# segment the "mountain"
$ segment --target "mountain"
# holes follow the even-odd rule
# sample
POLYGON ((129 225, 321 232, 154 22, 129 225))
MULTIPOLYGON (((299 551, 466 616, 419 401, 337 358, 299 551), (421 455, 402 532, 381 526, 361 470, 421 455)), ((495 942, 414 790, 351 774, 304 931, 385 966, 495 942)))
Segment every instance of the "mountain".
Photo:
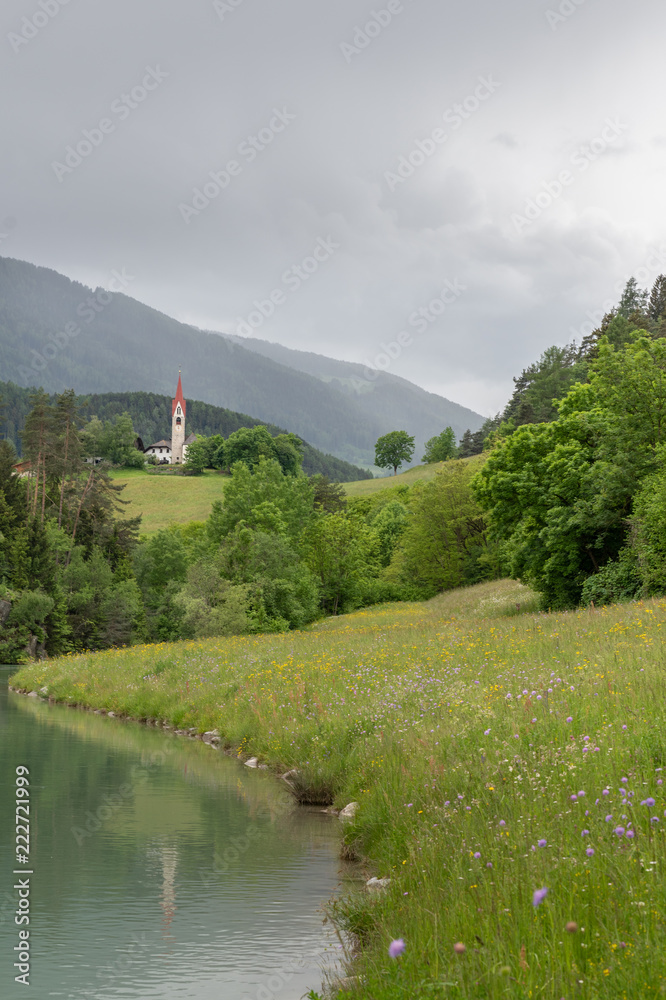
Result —
MULTIPOLYGON (((111 420, 124 413, 129 413, 135 430, 141 437, 146 448, 151 443, 171 436, 171 397, 144 392, 95 394, 77 398, 80 414, 86 421, 95 416, 104 421, 111 420)), ((226 438, 241 427, 253 427, 263 422, 254 418, 200 401, 187 399, 187 430, 209 437, 218 434, 226 438)), ((30 408, 31 389, 20 387, 10 382, 0 382, 0 402, 4 413, 0 411, 0 438, 4 427, 6 436, 21 454, 21 434, 30 408)), ((303 471, 308 475, 323 474, 333 482, 351 482, 373 477, 371 473, 329 454, 324 454, 303 440, 303 471)), ((268 431, 274 436, 285 431, 280 428, 266 423, 268 431)))
POLYGON ((474 412, 421 389, 403 379, 382 372, 375 381, 363 380, 361 366, 287 349, 257 340, 242 341, 183 324, 119 291, 129 283, 120 272, 111 284, 117 291, 92 290, 49 269, 0 256, 0 379, 24 386, 42 385, 50 393, 73 387, 78 394, 145 391, 172 396, 178 367, 182 367, 185 396, 221 406, 292 431, 319 449, 358 465, 372 465, 375 439, 393 429, 404 429, 415 436, 419 459, 426 440, 450 424, 459 437, 466 428, 479 429, 484 419, 474 412))
POLYGON ((368 369, 361 364, 333 359, 315 353, 296 350, 263 340, 224 335, 248 350, 318 379, 353 403, 356 412, 362 413, 366 423, 378 424, 383 428, 372 438, 372 449, 374 458, 374 442, 379 435, 393 429, 403 429, 415 437, 417 464, 426 441, 450 425, 459 439, 467 428, 473 431, 480 429, 485 418, 475 412, 436 394, 428 392, 399 376, 379 371, 368 373, 368 369))

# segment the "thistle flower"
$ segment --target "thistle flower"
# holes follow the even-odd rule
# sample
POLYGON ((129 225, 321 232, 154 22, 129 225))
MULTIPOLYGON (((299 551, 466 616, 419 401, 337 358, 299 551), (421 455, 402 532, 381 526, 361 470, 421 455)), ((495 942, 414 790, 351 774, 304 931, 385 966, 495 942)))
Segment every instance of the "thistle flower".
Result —
POLYGON ((404 952, 406 946, 403 939, 394 939, 389 946, 388 953, 391 958, 396 958, 404 952))

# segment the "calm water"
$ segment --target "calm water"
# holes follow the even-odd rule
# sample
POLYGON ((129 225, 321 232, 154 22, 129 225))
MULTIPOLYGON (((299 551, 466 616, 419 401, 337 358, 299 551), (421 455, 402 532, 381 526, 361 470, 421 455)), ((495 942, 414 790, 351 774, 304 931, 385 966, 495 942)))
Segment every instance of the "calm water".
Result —
POLYGON ((6 691, 11 668, 0 668, 0 997, 73 998, 80 1000, 155 998, 162 1000, 294 1000, 322 983, 322 970, 331 968, 340 955, 336 938, 324 927, 321 906, 338 888, 340 877, 335 822, 317 810, 297 809, 275 779, 243 766, 207 746, 137 725, 48 704, 6 691), (31 849, 30 856, 30 989, 14 981, 19 928, 14 922, 17 899, 15 868, 15 768, 25 764, 30 770, 31 849))

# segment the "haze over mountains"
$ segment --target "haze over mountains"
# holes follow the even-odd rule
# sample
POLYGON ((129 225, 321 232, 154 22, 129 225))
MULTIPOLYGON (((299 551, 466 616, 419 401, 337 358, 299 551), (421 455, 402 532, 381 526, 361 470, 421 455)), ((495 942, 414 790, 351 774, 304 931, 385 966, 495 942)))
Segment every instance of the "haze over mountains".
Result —
POLYGON ((356 464, 372 466, 376 437, 399 428, 416 437, 415 461, 419 462, 425 441, 450 424, 459 438, 467 428, 477 430, 485 420, 481 415, 384 371, 369 379, 363 366, 291 349, 257 339, 243 339, 204 331, 177 321, 129 297, 123 290, 131 288, 131 277, 119 272, 110 283, 113 292, 88 288, 52 270, 0 256, 0 380, 13 381, 22 386, 41 386, 53 393, 72 387, 78 394, 137 391, 173 394, 179 366, 182 370, 185 396, 228 408, 294 431, 317 448, 356 464))

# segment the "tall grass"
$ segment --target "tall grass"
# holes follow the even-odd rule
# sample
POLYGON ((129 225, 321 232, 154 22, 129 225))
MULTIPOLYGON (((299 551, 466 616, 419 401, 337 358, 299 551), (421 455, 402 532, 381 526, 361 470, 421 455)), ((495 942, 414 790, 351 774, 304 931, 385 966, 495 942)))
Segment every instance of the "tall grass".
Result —
POLYGON ((666 993, 664 830, 666 814, 662 767, 666 767, 664 600, 552 615, 536 613, 531 592, 508 580, 449 593, 424 604, 384 606, 322 623, 307 632, 141 647, 73 657, 22 668, 11 683, 29 690, 47 686, 50 697, 201 730, 215 727, 240 755, 256 754, 276 770, 297 767, 303 799, 360 803, 355 819, 343 826, 346 852, 363 858, 368 874, 392 878, 385 893, 360 892, 337 903, 337 917, 363 944, 349 971, 358 978, 339 995, 377 999, 443 997, 638 998, 666 993), (393 959, 387 950, 394 939, 404 939, 404 953, 393 959))

